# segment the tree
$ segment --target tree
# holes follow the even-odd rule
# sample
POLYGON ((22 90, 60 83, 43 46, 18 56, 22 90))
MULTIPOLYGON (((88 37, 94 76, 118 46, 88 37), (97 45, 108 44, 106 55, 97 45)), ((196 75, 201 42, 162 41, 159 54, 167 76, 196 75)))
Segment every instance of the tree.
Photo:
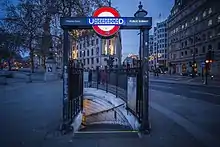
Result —
POLYGON ((29 49, 31 62, 31 71, 34 72, 34 64, 33 59, 34 53, 34 49, 32 45, 35 39, 40 37, 39 36, 39 35, 42 30, 41 28, 42 24, 42 15, 41 10, 40 12, 41 6, 37 3, 38 1, 36 0, 20 0, 20 1, 17 5, 13 5, 13 4, 7 1, 3 4, 5 12, 6 12, 6 17, 10 19, 9 20, 8 23, 12 26, 16 26, 17 30, 16 29, 14 33, 18 33, 20 38, 24 39, 23 40, 23 47, 29 49))
MULTIPOLYGON (((6 22, 11 26, 6 30, 11 30, 10 27, 18 29, 13 32, 19 34, 19 38, 22 38, 22 45, 24 49, 28 49, 30 53, 31 65, 31 71, 34 72, 34 64, 33 59, 35 48, 39 48, 41 53, 44 58, 48 55, 49 51, 48 51, 50 47, 57 46, 61 46, 62 42, 62 31, 57 22, 59 22, 60 17, 67 16, 91 16, 92 12, 98 7, 107 4, 107 0, 19 0, 18 4, 16 5, 7 0, 3 2, 2 7, 3 8, 7 18, 10 20, 6 22), (55 18, 56 20, 56 24, 51 26, 55 18), (58 40, 55 44, 54 40, 58 40), (58 31, 53 31, 57 29, 58 31)), ((77 30, 72 33, 75 40, 77 37, 77 30)))
POLYGON ((20 47, 23 41, 19 34, 17 33, 19 32, 15 33, 12 31, 14 30, 12 26, 9 26, 11 25, 6 23, 8 22, 1 22, 0 31, 0 58, 4 59, 8 61, 9 69, 10 71, 11 69, 11 59, 12 59, 19 56, 20 52, 20 47), (10 28, 12 29, 7 29, 10 28))

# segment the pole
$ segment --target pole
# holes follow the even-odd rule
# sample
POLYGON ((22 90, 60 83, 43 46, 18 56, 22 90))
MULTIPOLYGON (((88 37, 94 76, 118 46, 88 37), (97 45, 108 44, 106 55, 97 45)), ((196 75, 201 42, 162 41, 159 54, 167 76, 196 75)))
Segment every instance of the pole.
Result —
POLYGON ((62 129, 65 129, 66 128, 66 124, 64 123, 66 123, 67 115, 68 115, 66 111, 67 111, 68 103, 68 59, 69 55, 68 57, 69 43, 69 37, 68 30, 66 29, 64 29, 64 39, 63 54, 63 124, 65 128, 62 129))
POLYGON ((205 68, 206 69, 205 76, 205 83, 207 86, 208 82, 207 84, 208 79, 207 81, 208 77, 208 63, 206 63, 205 68))
POLYGON ((159 76, 158 69, 157 65, 158 67, 158 42, 157 42, 156 55, 156 70, 157 68, 156 72, 156 76, 159 76))
POLYGON ((149 97, 149 64, 149 59, 148 57, 149 53, 148 46, 149 30, 141 30, 143 35, 142 46, 142 77, 143 85, 142 89, 143 95, 143 117, 141 127, 141 131, 144 133, 149 133, 149 124, 148 115, 149 97))
POLYGON ((192 70, 192 78, 196 77, 195 76, 195 66, 194 68, 195 62, 195 27, 193 30, 193 57, 192 70))
POLYGON ((202 67, 202 82, 204 82, 204 67, 202 67))

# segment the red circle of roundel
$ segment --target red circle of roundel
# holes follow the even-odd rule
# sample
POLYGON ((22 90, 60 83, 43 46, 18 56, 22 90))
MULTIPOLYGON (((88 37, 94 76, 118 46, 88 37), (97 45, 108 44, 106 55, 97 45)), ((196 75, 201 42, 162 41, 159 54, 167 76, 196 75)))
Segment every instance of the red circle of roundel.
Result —
MULTIPOLYGON (((92 26, 95 32, 102 36, 107 37, 111 36, 118 32, 120 28, 120 26, 114 26, 113 29, 112 29, 109 31, 108 32, 104 31, 97 26, 99 25, 95 25, 93 26, 92 26)), ((113 14, 115 18, 116 17, 120 17, 120 16, 119 12, 115 9, 111 7, 102 7, 98 9, 93 13, 93 17, 98 17, 98 15, 104 12, 109 12, 113 14)))

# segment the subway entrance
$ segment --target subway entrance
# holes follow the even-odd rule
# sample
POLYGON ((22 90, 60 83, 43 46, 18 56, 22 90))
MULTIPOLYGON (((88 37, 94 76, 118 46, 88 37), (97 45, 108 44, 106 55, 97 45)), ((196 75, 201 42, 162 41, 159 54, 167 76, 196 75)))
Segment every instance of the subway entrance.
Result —
MULTIPOLYGON (((136 15, 136 17, 121 17, 116 15, 114 16, 100 16, 101 12, 94 12, 93 17, 64 17, 60 20, 62 28, 64 32, 63 61, 63 128, 64 130, 72 126, 74 132, 92 131, 96 130, 113 131, 119 130, 122 131, 136 131, 147 132, 149 131, 148 110, 148 53, 147 51, 148 47, 149 30, 151 29, 152 21, 152 17, 145 17, 136 15), (83 55, 87 52, 78 46, 75 50, 70 49, 73 45, 77 46, 77 41, 71 38, 70 32, 78 33, 78 30, 84 30, 88 33, 91 29, 95 30, 89 33, 93 36, 96 34, 103 42, 108 44, 108 40, 119 39, 120 41, 120 29, 136 29, 140 30, 140 42, 139 57, 132 65, 128 64, 123 64, 120 59, 116 60, 115 56, 107 51, 105 60, 106 64, 105 66, 97 66, 90 69, 85 68, 86 57, 83 55), (70 58, 70 55, 75 53, 83 58, 70 58)), ((140 3, 139 10, 144 12, 140 3)), ((111 7, 104 7, 110 11, 111 7)), ((86 41, 85 36, 84 41, 86 41)))

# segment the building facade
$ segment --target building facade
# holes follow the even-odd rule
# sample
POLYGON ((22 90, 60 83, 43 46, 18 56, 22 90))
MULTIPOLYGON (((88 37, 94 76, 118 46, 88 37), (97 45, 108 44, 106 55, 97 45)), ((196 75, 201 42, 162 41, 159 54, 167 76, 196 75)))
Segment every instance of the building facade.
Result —
POLYGON ((154 63, 154 56, 153 58, 154 52, 154 35, 149 35, 149 68, 152 69, 153 69, 154 63))
POLYGON ((79 35, 79 39, 70 45, 72 46, 71 53, 73 59, 76 59, 83 63, 85 69, 96 69, 96 67, 102 68, 104 69, 107 64, 107 60, 109 60, 109 57, 113 57, 114 59, 113 65, 121 65, 122 49, 121 40, 121 36, 120 31, 114 38, 110 39, 102 39, 96 35, 97 34, 93 31, 87 31, 79 35))
POLYGON ((168 55, 169 69, 170 73, 187 73, 194 72, 200 74, 204 71, 204 63, 206 59, 206 54, 209 50, 214 51, 214 60, 211 64, 209 70, 212 74, 216 75, 220 75, 220 1, 216 0, 175 0, 175 3, 168 18, 168 55))
POLYGON ((123 65, 127 66, 128 64, 130 67, 134 67, 137 66, 137 62, 139 57, 137 57, 139 56, 134 54, 130 54, 124 59, 123 64, 123 65))
POLYGON ((153 52, 154 64, 153 62, 155 69, 156 67, 163 68, 167 67, 167 20, 165 20, 156 24, 156 27, 154 27, 154 46, 153 44, 154 48, 153 52))

